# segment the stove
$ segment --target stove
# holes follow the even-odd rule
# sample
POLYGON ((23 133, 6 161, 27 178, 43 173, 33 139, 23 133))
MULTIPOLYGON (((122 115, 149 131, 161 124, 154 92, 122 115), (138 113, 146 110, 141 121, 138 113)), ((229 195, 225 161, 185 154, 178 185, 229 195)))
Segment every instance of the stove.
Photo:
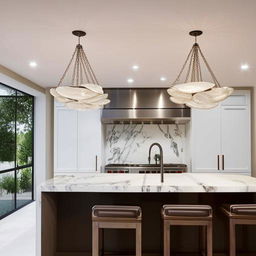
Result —
MULTIPOLYGON (((141 174, 150 173, 160 173, 160 165, 152 164, 109 164, 105 166, 105 173, 143 173, 141 174)), ((182 173, 187 172, 187 165, 185 164, 164 164, 164 173, 182 173)))

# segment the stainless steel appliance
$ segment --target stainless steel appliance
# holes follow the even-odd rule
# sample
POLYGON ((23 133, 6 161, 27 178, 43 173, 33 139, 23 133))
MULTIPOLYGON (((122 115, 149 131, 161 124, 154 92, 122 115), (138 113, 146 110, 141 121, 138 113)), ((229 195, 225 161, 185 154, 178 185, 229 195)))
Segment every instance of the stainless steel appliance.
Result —
POLYGON ((180 104, 180 105, 174 103, 170 101, 169 96, 165 88, 107 88, 103 90, 108 94, 108 96, 111 101, 108 105, 106 105, 102 111, 102 122, 111 124, 116 123, 143 123, 147 124, 156 123, 187 123, 190 119, 190 109, 184 105, 180 104))
MULTIPOLYGON (((108 173, 160 173, 160 165, 150 164, 110 164, 105 166, 105 172, 108 173)), ((185 164, 165 164, 163 165, 164 173, 182 173, 187 172, 187 165, 185 164)))

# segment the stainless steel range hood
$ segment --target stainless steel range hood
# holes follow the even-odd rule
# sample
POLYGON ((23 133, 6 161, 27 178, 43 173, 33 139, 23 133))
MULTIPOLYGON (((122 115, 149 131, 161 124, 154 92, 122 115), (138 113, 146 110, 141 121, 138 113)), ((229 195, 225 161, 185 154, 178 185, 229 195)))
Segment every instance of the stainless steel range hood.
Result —
POLYGON ((110 104, 105 106, 102 112, 102 122, 111 124, 116 123, 187 123, 190 119, 190 109, 184 105, 178 105, 173 103, 169 100, 169 96, 165 88, 160 88, 156 89, 152 88, 108 88, 103 91, 109 94, 110 104))

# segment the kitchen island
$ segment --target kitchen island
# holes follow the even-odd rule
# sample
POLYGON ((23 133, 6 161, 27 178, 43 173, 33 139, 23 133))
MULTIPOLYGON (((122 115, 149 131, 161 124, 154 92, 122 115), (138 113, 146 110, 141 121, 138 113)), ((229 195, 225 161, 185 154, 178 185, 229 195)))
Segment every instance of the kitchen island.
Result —
MULTIPOLYGON (((116 174, 88 173, 81 175, 68 175, 58 176, 41 185, 40 190, 41 194, 42 252, 41 256, 79 256, 91 254, 91 208, 96 204, 131 205, 138 205, 142 207, 143 215, 142 225, 143 239, 143 254, 162 254, 162 233, 160 209, 163 204, 208 204, 213 207, 214 215, 213 225, 214 233, 214 252, 222 253, 227 251, 227 239, 226 220, 219 208, 224 203, 256 203, 256 178, 242 175, 212 174, 196 174, 192 173, 178 174, 165 174, 164 183, 160 183, 160 174, 116 174)), ((199 250, 199 239, 197 227, 173 227, 171 231, 172 251, 180 251, 186 253, 193 253, 199 250)), ((133 230, 106 230, 105 235, 105 248, 107 252, 131 253, 134 247, 133 230)), ((242 250, 247 252, 256 251, 256 246, 254 241, 256 228, 251 226, 245 229, 239 227, 237 231, 239 237, 237 246, 238 250, 242 250)))

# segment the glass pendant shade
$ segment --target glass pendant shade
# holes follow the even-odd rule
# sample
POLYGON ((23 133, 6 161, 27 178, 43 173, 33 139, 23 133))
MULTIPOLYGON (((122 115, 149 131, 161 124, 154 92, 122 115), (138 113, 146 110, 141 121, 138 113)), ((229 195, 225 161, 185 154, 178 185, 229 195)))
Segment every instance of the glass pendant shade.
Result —
POLYGON ((192 47, 183 65, 181 70, 172 85, 167 91, 171 95, 170 100, 178 104, 185 104, 190 107, 193 108, 207 109, 216 107, 220 101, 222 101, 232 94, 233 89, 228 87, 221 87, 213 72, 210 67, 197 42, 197 36, 201 35, 203 31, 196 30, 189 33, 190 35, 195 37, 195 42, 192 47), (210 75, 212 79, 212 82, 203 81, 203 77, 201 67, 202 62, 204 64, 210 75), (190 98, 187 100, 185 99, 190 98))
MULTIPOLYGON (((94 97, 92 97, 88 99, 84 100, 89 104, 94 104, 95 102, 102 101, 108 98, 108 94, 101 94, 103 95, 98 95, 94 97)), ((80 100, 80 102, 83 102, 83 100, 80 100)))
POLYGON ((51 88, 50 91, 51 95, 53 95, 58 102, 64 103, 72 101, 72 100, 62 96, 57 92, 55 88, 51 88))
POLYGON ((79 85, 86 88, 94 92, 99 94, 103 94, 104 93, 102 87, 96 84, 81 84, 83 85, 79 85))
POLYGON ((171 96, 170 99, 171 101, 177 104, 185 104, 191 100, 188 100, 184 98, 179 97, 175 97, 171 96))
POLYGON ((196 102, 192 100, 192 101, 186 103, 186 105, 192 108, 203 109, 210 109, 214 108, 218 106, 218 103, 196 103, 196 102))
POLYGON ((180 91, 174 87, 172 87, 167 90, 167 91, 169 95, 174 97, 186 99, 188 101, 192 99, 192 94, 190 93, 185 93, 180 91))
POLYGON ((103 105, 107 104, 111 101, 107 99, 108 95, 104 93, 102 88, 99 84, 97 79, 80 42, 80 37, 85 36, 86 32, 76 30, 71 33, 78 37, 78 43, 72 56, 70 61, 59 82, 57 87, 50 89, 50 92, 54 97, 57 101, 64 103, 68 108, 81 110, 84 109, 89 109, 102 108, 103 105), (64 80, 69 77, 68 74, 71 69, 71 80, 68 84, 68 86, 63 86, 64 80), (73 65, 73 71, 71 66, 73 65))
POLYGON ((181 84, 174 85, 174 88, 179 91, 185 93, 189 93, 191 94, 204 91, 212 88, 216 85, 215 84, 208 82, 203 82, 197 81, 199 82, 189 82, 181 84))
POLYGON ((56 88, 57 93, 64 97, 74 100, 82 100, 89 99, 89 98, 97 96, 98 94, 90 90, 83 87, 73 86, 60 86, 56 88))
POLYGON ((211 90, 203 92, 197 93, 193 96, 193 100, 198 103, 215 103, 220 102, 224 100, 233 93, 233 88, 226 87, 222 87, 220 88, 212 88, 211 90))
MULTIPOLYGON (((109 99, 99 99, 99 100, 92 102, 89 103, 87 100, 86 103, 95 105, 99 105, 100 106, 105 105, 111 102, 110 101, 109 99)), ((79 101, 82 102, 84 101, 79 101)))

